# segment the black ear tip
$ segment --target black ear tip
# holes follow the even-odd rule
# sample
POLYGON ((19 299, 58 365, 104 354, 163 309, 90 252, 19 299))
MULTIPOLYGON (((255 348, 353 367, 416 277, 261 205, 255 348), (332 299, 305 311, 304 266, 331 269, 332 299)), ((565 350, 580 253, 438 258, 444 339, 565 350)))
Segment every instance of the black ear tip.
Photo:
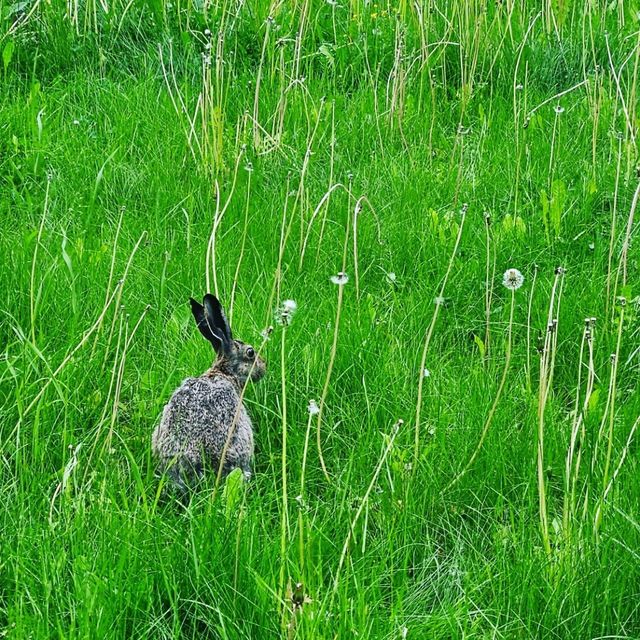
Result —
POLYGON ((203 301, 205 303, 210 303, 218 305, 220 305, 220 303, 216 296, 210 293, 206 293, 204 296, 203 301))

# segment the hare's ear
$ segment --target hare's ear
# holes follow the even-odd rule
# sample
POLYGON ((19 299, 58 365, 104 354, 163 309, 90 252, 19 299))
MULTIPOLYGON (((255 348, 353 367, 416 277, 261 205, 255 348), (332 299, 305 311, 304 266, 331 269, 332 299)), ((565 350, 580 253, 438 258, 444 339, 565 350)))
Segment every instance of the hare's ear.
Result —
POLYGON ((224 338, 220 332, 215 328, 213 319, 207 317, 205 309, 202 305, 192 298, 190 298, 190 302, 193 315, 196 321, 197 326, 201 333, 212 345, 217 354, 223 349, 224 342, 224 338))
POLYGON ((207 317, 212 324, 216 333, 222 335, 226 347, 231 347, 233 340, 231 329, 223 309, 218 299, 211 294, 206 294, 204 297, 204 306, 207 317))

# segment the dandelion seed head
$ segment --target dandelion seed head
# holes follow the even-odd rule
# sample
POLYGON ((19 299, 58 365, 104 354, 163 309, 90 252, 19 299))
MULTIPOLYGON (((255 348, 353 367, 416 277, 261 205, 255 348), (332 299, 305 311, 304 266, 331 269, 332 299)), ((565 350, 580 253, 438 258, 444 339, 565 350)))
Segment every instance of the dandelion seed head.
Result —
POLYGON ((506 271, 503 276, 503 285, 508 289, 513 290, 517 290, 523 285, 524 281, 524 277, 520 271, 516 269, 512 268, 506 271))
POLYGON ((445 303, 445 298, 442 296, 438 296, 434 298, 434 301, 435 305, 440 306, 444 305, 445 303))
POLYGON ((308 404, 307 410, 310 415, 315 416, 313 415, 317 415, 320 413, 320 409, 315 400, 311 399, 308 404))
POLYGON ((395 272, 390 272, 386 274, 386 279, 387 277, 388 282, 392 283, 392 284, 396 282, 397 278, 395 272))
POLYGON ((429 369, 425 368, 423 371, 423 377, 426 378, 430 377, 431 375, 431 373, 429 369))
POLYGON ((287 326, 291 323, 293 316, 297 310, 297 304, 293 299, 284 300, 275 312, 274 316, 277 323, 282 326, 287 326))
POLYGON ((274 327, 270 326, 262 330, 260 334, 264 341, 268 341, 270 337, 274 327))
POLYGON ((344 272, 340 272, 336 275, 331 277, 331 281, 333 284, 341 286, 346 284, 348 281, 348 275, 344 272))
POLYGON ((562 114, 565 110, 561 105, 556 105, 554 108, 556 114, 558 115, 562 114))

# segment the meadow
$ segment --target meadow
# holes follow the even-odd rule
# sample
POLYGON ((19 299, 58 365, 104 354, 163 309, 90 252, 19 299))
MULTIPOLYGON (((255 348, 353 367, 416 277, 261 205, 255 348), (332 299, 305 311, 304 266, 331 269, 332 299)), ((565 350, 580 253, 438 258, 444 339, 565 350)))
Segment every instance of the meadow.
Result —
POLYGON ((87 0, 0 2, 0 638, 135 638, 640 639, 640 255, 638 251, 640 6, 634 1, 571 0, 267 1, 217 0, 87 0), (214 354, 196 329, 187 299, 215 292, 227 310, 235 335, 257 347, 268 363, 265 379, 245 391, 255 430, 256 449, 252 482, 204 483, 186 507, 167 497, 151 456, 150 438, 164 405, 181 381, 210 367, 214 354), (279 311, 288 299, 298 308, 283 321, 279 311))

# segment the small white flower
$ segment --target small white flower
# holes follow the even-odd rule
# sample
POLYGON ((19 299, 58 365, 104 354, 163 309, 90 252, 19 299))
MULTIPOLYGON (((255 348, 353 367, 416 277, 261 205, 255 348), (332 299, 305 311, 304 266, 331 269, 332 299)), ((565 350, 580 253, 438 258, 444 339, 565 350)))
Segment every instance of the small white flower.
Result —
POLYGON ((426 378, 427 378, 431 376, 430 369, 429 371, 426 367, 423 371, 423 377, 426 378))
POLYGON ((516 85, 515 89, 518 91, 524 90, 522 89, 524 88, 522 84, 518 84, 519 85, 516 85))
POLYGON ((434 299, 434 303, 438 306, 441 306, 445 304, 445 298, 442 296, 438 296, 434 299))
POLYGON ((332 283, 340 286, 345 285, 348 281, 348 275, 344 272, 340 272, 335 276, 331 276, 331 281, 332 283))
POLYGON ((320 409, 315 400, 311 399, 308 404, 307 410, 310 415, 317 415, 320 413, 320 409))
POLYGON ((557 104, 554 108, 556 114, 558 115, 562 114, 565 110, 562 106, 558 105, 557 104))
POLYGON ((520 271, 512 268, 507 270, 504 274, 503 279, 503 284, 506 288, 511 290, 515 290, 519 289, 522 285, 524 281, 524 277, 520 271))
POLYGON ((78 119, 74 119, 73 121, 73 125, 76 126, 80 125, 80 121, 78 119))
POLYGON ((390 272, 386 274, 386 277, 389 282, 393 284, 394 283, 397 281, 397 277, 395 273, 396 272, 390 272))
POLYGON ((204 31, 204 35, 206 36, 210 36, 211 34, 211 32, 207 27, 204 31))

